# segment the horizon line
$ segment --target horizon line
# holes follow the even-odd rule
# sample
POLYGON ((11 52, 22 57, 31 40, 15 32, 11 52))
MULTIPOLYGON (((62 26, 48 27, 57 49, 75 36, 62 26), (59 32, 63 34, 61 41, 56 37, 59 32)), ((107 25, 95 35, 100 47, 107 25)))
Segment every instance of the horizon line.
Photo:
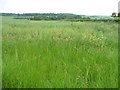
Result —
POLYGON ((71 14, 78 15, 91 16, 111 16, 113 14, 109 15, 95 15, 85 14, 81 14, 69 13, 61 13, 63 12, 59 13, 49 12, 40 12, 42 13, 34 12, 33 13, 31 12, 20 13, 12 12, 0 12, 0 14, 6 13, 7 15, 7 13, 12 14, 71 14))

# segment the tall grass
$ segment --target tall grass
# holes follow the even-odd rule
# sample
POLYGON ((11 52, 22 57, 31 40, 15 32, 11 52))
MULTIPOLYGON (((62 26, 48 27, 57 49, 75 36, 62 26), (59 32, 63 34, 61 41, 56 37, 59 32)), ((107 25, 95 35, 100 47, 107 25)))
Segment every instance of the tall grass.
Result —
POLYGON ((113 88, 118 87, 118 53, 117 55, 118 46, 117 37, 118 39, 117 30, 117 24, 115 23, 104 22, 100 23, 96 22, 80 22, 58 21, 35 21, 21 20, 17 20, 10 18, 3 17, 3 73, 2 71, 3 79, 3 87, 16 88, 45 88, 45 87, 50 88, 107 88, 113 88))

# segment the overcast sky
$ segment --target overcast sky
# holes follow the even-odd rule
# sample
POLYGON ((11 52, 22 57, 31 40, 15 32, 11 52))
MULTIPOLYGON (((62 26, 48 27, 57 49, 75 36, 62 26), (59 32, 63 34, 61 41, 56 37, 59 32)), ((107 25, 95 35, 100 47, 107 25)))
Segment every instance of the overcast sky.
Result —
POLYGON ((3 13, 3 12, 6 13, 70 13, 86 15, 111 15, 112 12, 118 12, 118 1, 120 0, 0 0, 0 12, 3 13))

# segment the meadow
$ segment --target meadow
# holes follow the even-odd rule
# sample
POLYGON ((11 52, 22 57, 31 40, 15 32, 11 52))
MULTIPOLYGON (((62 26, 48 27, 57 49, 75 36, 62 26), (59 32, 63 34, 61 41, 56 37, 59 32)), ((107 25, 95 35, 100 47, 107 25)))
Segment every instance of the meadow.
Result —
POLYGON ((3 88, 117 88, 118 86, 118 34, 117 23, 113 22, 90 22, 92 21, 86 22, 78 22, 62 21, 64 20, 58 21, 42 21, 24 20, 14 19, 11 17, 3 17, 2 24, 2 84, 3 88))

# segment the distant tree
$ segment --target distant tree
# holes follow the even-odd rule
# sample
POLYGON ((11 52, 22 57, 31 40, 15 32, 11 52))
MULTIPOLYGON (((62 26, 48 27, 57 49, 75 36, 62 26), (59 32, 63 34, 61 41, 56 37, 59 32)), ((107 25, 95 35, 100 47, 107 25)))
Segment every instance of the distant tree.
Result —
POLYGON ((112 17, 116 17, 117 15, 114 11, 112 14, 112 17))
POLYGON ((120 13, 118 13, 118 17, 120 17, 120 13))

